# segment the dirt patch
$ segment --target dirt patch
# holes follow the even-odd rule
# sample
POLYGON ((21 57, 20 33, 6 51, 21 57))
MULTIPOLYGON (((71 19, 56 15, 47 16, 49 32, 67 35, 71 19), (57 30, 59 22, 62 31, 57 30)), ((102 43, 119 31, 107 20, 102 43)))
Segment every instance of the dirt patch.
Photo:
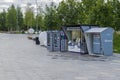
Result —
POLYGON ((50 52, 52 53, 47 56, 51 56, 51 59, 56 59, 69 60, 75 60, 88 61, 108 61, 108 58, 110 61, 110 58, 103 56, 91 55, 85 54, 85 55, 78 53, 72 53, 68 52, 64 53, 57 52, 59 53, 55 52, 52 52, 54 53, 50 52))

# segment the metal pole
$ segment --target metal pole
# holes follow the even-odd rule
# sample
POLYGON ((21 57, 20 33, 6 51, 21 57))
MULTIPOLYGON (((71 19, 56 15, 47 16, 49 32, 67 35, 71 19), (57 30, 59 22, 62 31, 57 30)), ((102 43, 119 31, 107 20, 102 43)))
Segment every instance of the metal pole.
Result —
POLYGON ((18 19, 18 8, 19 8, 17 4, 17 13, 16 11, 17 15, 17 31, 19 31, 18 19))
POLYGON ((36 18, 36 30, 38 33, 38 5, 37 0, 36 1, 36 7, 37 11, 36 18))

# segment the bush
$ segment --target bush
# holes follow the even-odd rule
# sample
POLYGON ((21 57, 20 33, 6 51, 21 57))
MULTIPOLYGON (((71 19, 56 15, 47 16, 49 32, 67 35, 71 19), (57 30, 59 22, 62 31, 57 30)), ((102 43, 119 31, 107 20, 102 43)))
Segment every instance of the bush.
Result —
POLYGON ((114 39, 113 43, 114 47, 114 52, 116 53, 120 53, 120 34, 116 32, 114 34, 114 39))

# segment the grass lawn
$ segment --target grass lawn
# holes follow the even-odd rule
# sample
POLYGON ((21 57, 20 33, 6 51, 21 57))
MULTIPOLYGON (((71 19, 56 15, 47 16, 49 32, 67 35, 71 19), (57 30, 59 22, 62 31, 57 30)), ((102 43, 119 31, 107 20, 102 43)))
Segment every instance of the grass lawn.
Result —
POLYGON ((120 33, 116 33, 118 32, 114 33, 114 43, 113 41, 114 47, 114 52, 116 53, 120 53, 120 33))

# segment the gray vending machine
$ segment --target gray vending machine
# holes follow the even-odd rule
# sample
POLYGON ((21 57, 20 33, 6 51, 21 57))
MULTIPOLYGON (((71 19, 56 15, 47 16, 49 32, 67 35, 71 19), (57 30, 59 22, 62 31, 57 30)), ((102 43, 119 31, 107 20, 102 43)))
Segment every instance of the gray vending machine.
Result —
POLYGON ((53 35, 52 31, 47 31, 47 48, 49 51, 53 51, 53 35))
POLYGON ((52 42, 53 46, 53 51, 60 51, 60 31, 53 31, 53 44, 52 42))
POLYGON ((65 52, 68 51, 68 41, 66 36, 64 32, 62 31, 60 31, 60 40, 61 38, 60 43, 60 50, 61 52, 65 52))

